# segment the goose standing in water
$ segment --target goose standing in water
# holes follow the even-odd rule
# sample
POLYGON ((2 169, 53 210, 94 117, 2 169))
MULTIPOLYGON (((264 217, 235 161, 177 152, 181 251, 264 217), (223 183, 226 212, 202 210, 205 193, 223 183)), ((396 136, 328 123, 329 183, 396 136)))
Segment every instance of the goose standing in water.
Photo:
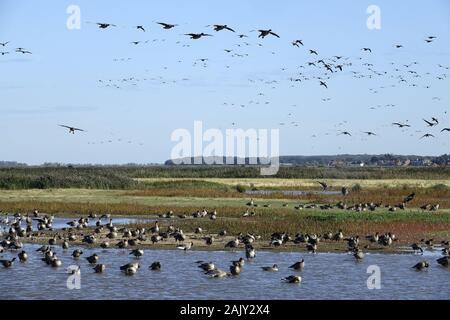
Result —
POLYGON ((232 261, 233 266, 234 265, 237 265, 242 268, 245 264, 245 260, 241 257, 240 259, 236 261, 232 261))
POLYGON ((98 264, 92 269, 96 272, 94 273, 103 273, 105 271, 106 267, 104 264, 98 264))
POLYGON ((13 258, 11 259, 13 260, 0 260, 0 264, 2 264, 4 268, 8 268, 12 267, 13 264, 16 259, 15 257, 13 258))
POLYGON ((154 262, 150 265, 150 267, 149 268, 154 271, 158 271, 161 270, 161 263, 158 261, 154 262))
POLYGON ((252 245, 247 245, 245 249, 246 257, 248 260, 253 259, 256 257, 256 251, 253 247, 252 245))
POLYGON ((27 261, 28 259, 28 255, 25 251, 21 251, 18 255, 20 261, 23 262, 27 261))
POLYGON ((86 260, 91 264, 96 264, 98 262, 99 258, 97 254, 95 252, 94 254, 88 257, 86 257, 86 260))
POLYGON ((419 271, 426 270, 429 266, 428 262, 426 261, 422 261, 418 263, 411 268, 413 268, 419 271))
POLYGON ((268 267, 270 266, 262 267, 261 267, 263 271, 273 272, 277 272, 279 270, 277 264, 272 265, 274 266, 268 267))
POLYGON ((139 258, 143 256, 144 254, 144 250, 140 249, 134 249, 136 250, 132 250, 130 253, 131 256, 131 254, 133 255, 137 258, 139 258))
POLYGON ((238 265, 231 265, 230 268, 230 273, 234 276, 240 275, 241 271, 241 267, 238 265))
POLYGON ((204 271, 208 271, 216 269, 216 268, 214 264, 215 263, 209 262, 198 261, 199 264, 200 262, 200 265, 198 267, 202 269, 204 271))
POLYGON ((300 276, 292 275, 282 279, 284 281, 288 283, 301 283, 302 279, 300 276))
POLYGON ((449 256, 445 256, 443 257, 442 257, 438 259, 437 260, 438 264, 439 264, 444 267, 449 267, 450 263, 450 258, 449 256))
POLYGON ((194 244, 192 241, 187 244, 179 246, 177 246, 177 250, 178 249, 186 251, 190 250, 194 244))
POLYGON ((302 260, 295 263, 288 268, 290 268, 296 270, 303 270, 305 266, 305 262, 303 258, 302 260))
POLYGON ((83 253, 81 250, 77 249, 73 251, 72 256, 73 258, 78 259, 83 253))
POLYGON ((218 269, 214 269, 204 273, 212 278, 222 278, 230 276, 230 274, 222 270, 218 269))
POLYGON ((415 254, 416 253, 420 251, 421 254, 423 254, 423 249, 415 243, 414 242, 411 246, 411 247, 415 254))
POLYGON ((353 251, 353 255, 357 261, 361 261, 364 257, 365 255, 361 249, 357 248, 356 247, 353 251))

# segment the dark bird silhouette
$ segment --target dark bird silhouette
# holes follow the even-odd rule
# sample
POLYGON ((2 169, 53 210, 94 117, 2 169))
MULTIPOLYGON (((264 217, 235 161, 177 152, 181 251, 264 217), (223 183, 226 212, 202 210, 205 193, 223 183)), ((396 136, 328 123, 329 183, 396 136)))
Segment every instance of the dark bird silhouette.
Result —
POLYGON ((405 197, 403 202, 407 203, 413 200, 415 196, 415 193, 413 193, 411 194, 406 197, 405 197))
POLYGON ((299 45, 305 46, 304 45, 302 41, 303 40, 294 40, 292 43, 293 46, 295 46, 299 47, 299 45))
POLYGON ((272 31, 272 29, 268 29, 270 30, 258 30, 259 33, 260 31, 260 36, 259 34, 258 38, 263 38, 263 40, 266 36, 271 35, 276 36, 274 37, 280 38, 280 36, 272 31))
POLYGON ((428 134, 424 134, 420 139, 427 138, 431 138, 432 136, 432 138, 436 137, 432 134, 426 133, 428 134))
POLYGON ((399 128, 408 127, 412 127, 410 125, 406 124, 404 124, 396 122, 397 123, 393 123, 393 125, 395 125, 399 127, 399 128))
POLYGON ((190 36, 191 39, 199 39, 205 36, 211 36, 213 35, 202 33, 198 34, 192 33, 188 33, 190 34, 186 34, 184 35, 190 36))
POLYGON ((105 29, 111 26, 112 27, 116 27, 116 25, 108 23, 96 23, 100 29, 105 29))
POLYGON ((445 128, 440 131, 442 132, 446 131, 450 132, 450 128, 445 128))
POLYGON ((329 187, 327 183, 326 182, 316 181, 318 183, 322 186, 323 191, 326 191, 328 188, 329 187))
POLYGON ((376 134, 372 132, 368 131, 369 132, 362 132, 368 135, 369 136, 376 136, 376 134))
POLYGON ((0 53, 2 56, 10 53, 8 52, 0 52, 0 53))
POLYGON ((10 44, 10 41, 6 41, 8 42, 0 43, 0 47, 1 46, 5 47, 9 42, 10 44))
POLYGON ((352 136, 348 131, 344 131, 340 133, 338 134, 340 135, 345 135, 352 136))
POLYGON ((369 48, 362 48, 361 50, 368 52, 366 51, 371 52, 373 51, 369 48))
POLYGON ((218 32, 223 30, 227 30, 233 32, 234 32, 236 31, 226 25, 213 25, 214 30, 218 32))
POLYGON ((438 124, 439 123, 427 121, 428 120, 424 119, 422 120, 427 123, 428 127, 432 127, 438 124))
POLYGON ((320 85, 326 87, 324 88, 328 88, 326 83, 324 81, 320 81, 320 85))
POLYGON ((64 125, 59 125, 59 126, 69 129, 69 133, 75 134, 75 131, 82 131, 84 132, 85 130, 77 128, 64 125))
POLYGON ((136 26, 136 29, 141 30, 144 32, 146 31, 143 26, 139 25, 140 26, 136 26))
POLYGON ((22 48, 18 48, 17 47, 16 52, 24 54, 33 54, 29 51, 25 50, 22 48))
POLYGON ((309 49, 311 50, 309 50, 310 54, 313 54, 318 55, 317 51, 313 50, 309 49))
POLYGON ((171 29, 179 25, 175 24, 170 24, 161 22, 157 22, 157 24, 161 25, 163 28, 164 29, 171 29))

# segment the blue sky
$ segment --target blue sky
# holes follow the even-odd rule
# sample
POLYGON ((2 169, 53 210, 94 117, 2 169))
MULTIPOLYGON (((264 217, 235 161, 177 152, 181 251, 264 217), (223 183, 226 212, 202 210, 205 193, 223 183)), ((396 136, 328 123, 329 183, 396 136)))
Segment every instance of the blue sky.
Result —
POLYGON ((450 127, 450 85, 450 71, 437 65, 450 66, 450 3, 446 1, 236 1, 217 2, 203 1, 42 1, 0 0, 0 42, 11 42, 0 50, 12 52, 0 57, 0 159, 36 164, 46 162, 85 163, 139 163, 162 162, 168 158, 175 143, 170 140, 171 133, 178 128, 193 129, 194 120, 202 120, 205 128, 244 128, 280 128, 280 153, 284 155, 306 155, 350 153, 444 154, 450 151, 450 133, 440 133, 441 128, 450 127), (306 66, 307 62, 330 58, 340 54, 353 64, 326 80, 329 89, 322 88, 314 77, 324 74, 323 70, 306 66), (366 8, 373 4, 381 8, 381 30, 368 30, 366 8), (67 30, 68 5, 78 5, 81 10, 81 30, 67 30), (250 30, 272 28, 281 38, 269 37, 263 40, 250 30), (59 123, 85 128, 87 132, 69 136, 59 123), (124 78, 136 78, 118 89, 103 86, 109 79, 116 83, 124 78), (216 32, 206 25, 227 24, 236 30, 236 34, 226 31, 216 32), (214 37, 191 41, 183 33, 212 33, 214 37), (390 123, 407 121, 413 126, 406 131, 393 127, 390 123), (428 129, 422 119, 439 118, 439 126, 428 129), (93 22, 113 22, 117 27, 100 30, 93 22), (155 21, 179 24, 173 30, 163 30, 155 21), (372 64, 372 69, 385 75, 368 78, 369 72, 363 63, 372 64), (289 43, 295 39, 302 39, 305 46, 297 49, 289 43), (25 47, 32 55, 13 53, 16 47, 25 47), (366 137, 360 131, 376 131, 377 137, 366 137), (392 76, 402 75, 409 82, 401 84, 392 76), (298 84, 288 80, 292 77, 308 77, 298 84), (427 132, 436 135, 434 139, 418 139, 427 132), (341 129, 351 132, 353 137, 337 135, 341 129), (423 40, 432 35, 438 37, 429 45, 423 40), (360 72, 365 78, 354 78, 351 71, 360 72), (198 62, 199 58, 208 58, 207 67, 198 62), (309 54, 308 49, 318 50, 318 58, 309 54), (414 70, 421 77, 413 78, 407 70, 414 70), (361 47, 371 47, 372 54, 362 52, 361 47), (135 29, 135 25, 144 25, 146 33, 135 29), (403 66, 415 61, 419 63, 408 68, 403 66), (395 49, 393 44, 402 44, 405 48, 395 49), (240 33, 247 34, 248 38, 238 39, 240 33), (129 42, 148 41, 138 45, 129 42), (249 56, 236 57, 233 53, 249 56))

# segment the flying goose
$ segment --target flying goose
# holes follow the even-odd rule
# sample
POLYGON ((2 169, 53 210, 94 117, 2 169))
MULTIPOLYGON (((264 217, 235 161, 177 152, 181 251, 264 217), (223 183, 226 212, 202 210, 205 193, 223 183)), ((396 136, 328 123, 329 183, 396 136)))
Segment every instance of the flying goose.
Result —
POLYGON ((116 25, 108 23, 96 23, 100 29, 105 29, 111 26, 112 27, 116 27, 116 25))
POLYGON ((404 124, 397 122, 391 124, 394 125, 395 125, 399 127, 399 128, 410 127, 411 127, 411 126, 407 124, 404 124))
POLYGON ((157 24, 161 25, 163 28, 164 29, 171 29, 179 25, 175 24, 170 24, 161 22, 157 22, 157 24))
POLYGON ((10 44, 10 41, 6 41, 8 42, 0 43, 0 46, 5 47, 9 42, 10 44))
POLYGON ((267 29, 269 30, 258 30, 259 33, 260 31, 260 36, 259 34, 258 38, 263 38, 263 40, 266 36, 271 35, 276 36, 274 37, 280 38, 280 36, 272 31, 272 29, 267 29))
POLYGON ((227 30, 233 32, 234 32, 236 31, 226 25, 213 25, 214 30, 218 32, 222 30, 227 30))
POLYGON ((294 40, 292 43, 293 46, 299 47, 299 45, 305 46, 304 45, 303 43, 302 40, 294 40))
POLYGON ((213 36, 209 34, 206 34, 202 32, 202 33, 197 34, 195 33, 189 33, 184 35, 190 36, 191 39, 199 39, 206 36, 213 36))
POLYGON ((85 130, 73 127, 72 127, 65 125, 60 125, 58 126, 63 127, 69 129, 69 133, 75 134, 75 131, 79 131, 84 132, 85 130))

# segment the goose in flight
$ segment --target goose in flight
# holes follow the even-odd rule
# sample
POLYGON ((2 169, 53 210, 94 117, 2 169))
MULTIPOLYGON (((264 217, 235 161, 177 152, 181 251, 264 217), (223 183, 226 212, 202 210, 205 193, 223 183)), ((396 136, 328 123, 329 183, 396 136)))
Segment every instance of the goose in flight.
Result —
POLYGON ((368 131, 369 132, 362 132, 368 135, 369 136, 376 136, 376 134, 372 132, 368 131))
POLYGON ((324 81, 320 81, 320 85, 323 86, 328 89, 327 85, 324 81))
POLYGON ((111 26, 112 27, 116 27, 116 25, 108 23, 96 23, 100 29, 105 29, 111 26))
POLYGON ((17 47, 16 52, 24 54, 33 54, 29 51, 25 50, 22 48, 18 48, 17 47))
POLYGON ((424 134, 420 139, 427 138, 431 138, 432 136, 432 138, 436 137, 432 134, 426 133, 428 134, 424 134))
POLYGON ((352 136, 348 131, 344 131, 338 134, 339 135, 345 135, 352 136))
POLYGON ((362 48, 361 50, 365 51, 365 52, 369 51, 367 52, 371 52, 373 51, 369 48, 362 48))
POLYGON ((202 37, 207 36, 211 36, 213 35, 202 33, 198 34, 192 33, 188 33, 190 34, 186 34, 184 35, 190 36, 191 39, 200 39, 202 37))
POLYGON ((302 41, 303 40, 296 40, 292 42, 292 45, 298 47, 299 47, 299 45, 305 46, 304 45, 302 41))
POLYGON ((236 31, 226 25, 213 25, 214 30, 217 32, 224 30, 228 30, 229 31, 234 32, 236 31))
POLYGON ((399 128, 410 127, 412 127, 410 125, 406 124, 404 124, 396 122, 397 123, 393 123, 393 125, 395 125, 399 127, 399 128))
POLYGON ((139 25, 134 27, 138 30, 143 30, 141 31, 145 32, 145 30, 143 26, 141 25, 139 25))
POLYGON ((11 41, 6 41, 8 42, 0 43, 0 44, 3 48, 4 47, 11 41))
POLYGON ((446 132, 450 132, 450 128, 445 128, 441 130, 441 132, 448 131, 446 132))
POLYGON ((317 183, 319 183, 322 187, 323 191, 327 190, 329 186, 328 185, 326 182, 317 181, 317 183))
POLYGON ((263 38, 263 40, 266 36, 271 35, 276 36, 274 37, 280 38, 280 36, 272 31, 272 29, 268 29, 270 30, 258 30, 259 33, 260 31, 260 36, 259 34, 258 38, 263 38))
POLYGON ((317 51, 313 50, 309 49, 311 50, 309 50, 310 54, 313 54, 318 55, 317 51))
POLYGON ((0 52, 0 53, 2 56, 10 53, 8 52, 0 52))
POLYGON ((437 122, 431 122, 424 119, 422 120, 427 123, 428 127, 432 127, 437 125, 439 123, 437 122))
POLYGON ((237 36, 242 39, 243 38, 247 38, 248 36, 244 34, 241 34, 237 36))
POLYGON ((75 131, 82 131, 84 132, 85 130, 77 128, 64 125, 59 125, 59 126, 69 129, 69 133, 75 134, 75 131))
POLYGON ((163 28, 164 29, 171 29, 179 25, 175 24, 170 24, 161 22, 157 22, 157 24, 161 25, 163 28))

